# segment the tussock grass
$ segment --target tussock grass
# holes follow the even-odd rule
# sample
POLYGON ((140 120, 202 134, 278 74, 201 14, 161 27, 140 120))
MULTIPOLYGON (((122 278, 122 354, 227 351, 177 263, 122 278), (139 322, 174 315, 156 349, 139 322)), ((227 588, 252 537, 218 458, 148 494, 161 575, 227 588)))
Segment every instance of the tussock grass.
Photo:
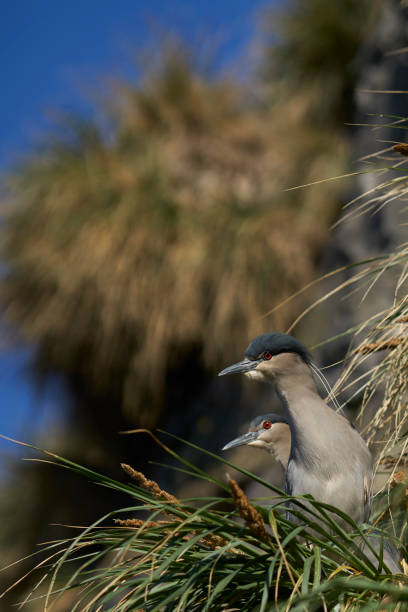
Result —
MULTIPOLYGON (((279 495, 281 499, 270 506, 259 506, 250 501, 230 477, 228 483, 219 481, 220 496, 180 500, 128 465, 124 470, 132 477, 128 483, 113 480, 54 454, 46 452, 47 461, 76 472, 94 483, 128 494, 131 506, 112 512, 86 528, 74 527, 75 534, 65 540, 42 545, 42 553, 47 557, 32 570, 37 576, 37 586, 28 596, 27 603, 40 597, 46 610, 62 604, 67 593, 74 592, 75 610, 145 610, 150 612, 168 610, 304 610, 331 609, 339 602, 341 610, 366 609, 402 610, 408 600, 408 585, 403 575, 391 576, 383 565, 381 554, 374 553, 375 563, 359 550, 355 541, 364 537, 367 527, 360 528, 336 509, 315 501, 309 496, 302 498, 289 497, 265 481, 225 460, 210 454, 215 459, 247 475, 279 495), (285 516, 285 502, 290 500, 299 523, 293 524, 285 516), (334 522, 332 512, 345 520, 352 532, 346 532, 334 522), (117 518, 131 513, 142 514, 142 518, 117 518), (311 536, 305 528, 305 523, 314 530, 311 536), (305 515, 305 500, 311 505, 305 515), (221 502, 227 510, 219 510, 221 502)), ((170 451, 173 457, 198 478, 209 478, 202 470, 170 451)), ((189 444, 199 452, 209 453, 189 444)))
MULTIPOLYGON (((215 371, 242 349, 242 340, 264 331, 263 313, 312 278, 315 258, 337 213, 336 187, 328 184, 301 196, 282 191, 296 178, 299 183, 344 171, 345 140, 323 127, 317 131, 308 120, 308 100, 301 97, 279 100, 267 106, 250 104, 241 88, 226 78, 210 78, 197 72, 185 50, 177 47, 165 51, 154 72, 145 74, 139 85, 116 83, 102 112, 109 129, 77 117, 64 118, 56 134, 9 177, 3 208, 2 258, 7 268, 1 283, 1 298, 5 321, 36 349, 36 372, 41 376, 61 371, 79 395, 86 388, 86 400, 108 397, 128 418, 145 427, 157 424, 163 407, 163 394, 174 372, 188 359, 199 371, 215 371)), ((269 319, 267 323, 281 329, 294 317, 295 305, 269 319)))

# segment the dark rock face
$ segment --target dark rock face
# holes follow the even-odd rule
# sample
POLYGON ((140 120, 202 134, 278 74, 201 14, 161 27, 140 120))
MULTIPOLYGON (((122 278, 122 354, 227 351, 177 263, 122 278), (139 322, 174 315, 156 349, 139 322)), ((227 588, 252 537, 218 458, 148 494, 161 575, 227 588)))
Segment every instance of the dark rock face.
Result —
MULTIPOLYGON (((408 91, 408 53, 402 50, 408 46, 408 3, 396 0, 384 3, 382 15, 374 32, 362 49, 356 61, 359 67, 355 91, 355 116, 349 120, 356 124, 390 124, 398 121, 398 117, 407 116, 408 100, 407 95, 395 93, 372 93, 368 91, 408 91)), ((389 252, 406 240, 406 228, 402 225, 404 221, 402 210, 407 203, 396 200, 384 205, 380 199, 367 214, 353 216, 342 223, 335 229, 321 260, 321 273, 326 273, 333 269, 389 252)), ((396 270, 381 277, 363 301, 361 291, 345 300, 333 299, 329 304, 324 319, 327 330, 318 329, 318 339, 339 334, 390 305, 394 296, 395 280, 400 271, 396 270)), ((389 148, 393 143, 406 141, 406 129, 399 129, 396 122, 396 126, 374 129, 363 125, 350 127, 351 139, 351 171, 390 165, 390 152, 383 152, 389 159, 378 161, 368 157, 374 153, 389 148)), ((387 178, 381 173, 369 173, 356 176, 349 191, 344 198, 345 203, 373 189, 387 178)), ((347 350, 350 337, 348 336, 319 351, 318 360, 321 364, 334 363, 343 358, 347 350)), ((323 291, 329 290, 354 275, 356 268, 337 276, 324 286, 323 291)), ((332 382, 336 380, 340 368, 332 368, 327 375, 332 382)), ((393 162, 403 161, 396 158, 394 153, 393 162)), ((320 316, 315 325, 322 324, 320 316)))

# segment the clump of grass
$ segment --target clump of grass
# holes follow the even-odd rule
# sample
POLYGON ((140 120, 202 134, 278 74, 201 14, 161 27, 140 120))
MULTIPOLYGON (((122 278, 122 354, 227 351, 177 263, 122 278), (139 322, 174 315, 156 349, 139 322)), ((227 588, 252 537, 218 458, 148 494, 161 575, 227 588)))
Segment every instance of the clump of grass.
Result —
MULTIPOLYGON (((362 530, 345 517, 353 531, 348 534, 339 527, 333 530, 333 519, 328 512, 340 515, 336 509, 307 498, 307 515, 303 498, 291 498, 256 476, 210 453, 213 458, 247 475, 279 495, 280 499, 270 506, 259 506, 250 501, 230 477, 227 483, 218 482, 221 493, 218 497, 178 500, 139 472, 126 468, 131 478, 131 483, 118 482, 51 453, 46 454, 50 462, 74 471, 97 484, 125 493, 137 504, 111 513, 87 528, 77 528, 73 537, 41 546, 46 558, 32 568, 38 579, 37 587, 27 597, 26 604, 39 597, 45 599, 45 608, 60 602, 70 593, 76 610, 86 612, 100 608, 120 612, 141 609, 151 612, 176 609, 188 611, 220 609, 259 610, 298 610, 331 609, 339 602, 343 610, 363 605, 370 609, 402 609, 408 599, 408 586, 403 575, 393 576, 382 568, 381 555, 376 555, 378 566, 357 548, 355 538, 365 538, 362 530), (300 523, 295 525, 285 517, 285 504, 289 500, 300 523), (117 519, 118 514, 143 513, 143 518, 117 519), (174 514, 176 520, 160 520, 160 514, 174 514), (305 524, 313 528, 313 535, 308 534, 305 524), (218 509, 221 502, 227 510, 218 509)), ((170 451, 195 477, 207 479, 208 475, 170 451)))
MULTIPOLYGON (((41 377, 61 371, 87 410, 93 400, 99 414, 106 402, 143 427, 156 425, 160 420, 165 389, 187 361, 197 371, 215 371, 242 349, 242 340, 264 331, 263 313, 274 303, 292 293, 312 277, 315 257, 326 238, 326 230, 337 213, 336 187, 329 184, 300 198, 282 189, 293 183, 293 172, 300 183, 344 170, 345 140, 322 128, 316 131, 307 119, 308 103, 300 97, 280 100, 266 107, 248 103, 244 92, 228 78, 212 78, 198 72, 186 50, 177 47, 165 51, 155 70, 144 75, 139 85, 117 83, 102 113, 109 130, 92 121, 69 117, 63 120, 58 133, 9 176, 7 194, 3 197, 2 256, 6 269, 1 282, 2 311, 6 322, 35 348, 36 373, 41 377)), ((267 324, 282 329, 294 315, 296 305, 276 314, 267 324)))
MULTIPOLYGON (((173 510, 166 509, 164 513, 169 516, 172 521, 180 521, 180 514, 174 511, 180 510, 181 502, 177 498, 166 491, 160 488, 158 484, 154 481, 146 478, 144 474, 133 469, 130 465, 122 464, 122 468, 132 479, 137 481, 141 487, 147 491, 155 498, 159 500, 168 502, 173 505, 173 510)), ((218 536, 212 534, 204 537, 203 542, 212 548, 216 548, 220 546, 224 546, 226 543, 224 539, 218 536)), ((145 521, 141 521, 137 519, 115 519, 115 523, 128 526, 136 527, 147 526, 145 521)), ((167 526, 171 525, 170 521, 157 521, 159 522, 150 521, 149 525, 157 527, 161 525, 163 529, 167 526)))

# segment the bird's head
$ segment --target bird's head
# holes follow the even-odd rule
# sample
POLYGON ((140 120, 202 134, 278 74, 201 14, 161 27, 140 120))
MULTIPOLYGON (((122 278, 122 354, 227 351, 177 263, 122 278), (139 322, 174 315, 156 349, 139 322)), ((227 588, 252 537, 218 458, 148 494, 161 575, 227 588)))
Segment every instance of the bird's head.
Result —
POLYGON ((292 371, 301 365, 308 365, 310 361, 310 356, 305 346, 296 339, 289 335, 276 332, 259 335, 251 342, 245 352, 245 358, 241 361, 230 366, 221 371, 218 375, 221 376, 239 373, 243 373, 248 377, 266 382, 275 382, 279 376, 292 371))
POLYGON ((273 454, 276 454, 276 445, 280 442, 286 442, 286 436, 290 443, 290 432, 287 420, 282 416, 275 414, 267 414, 255 418, 250 424, 248 432, 232 440, 221 449, 224 451, 239 446, 245 445, 252 446, 263 449, 273 454))

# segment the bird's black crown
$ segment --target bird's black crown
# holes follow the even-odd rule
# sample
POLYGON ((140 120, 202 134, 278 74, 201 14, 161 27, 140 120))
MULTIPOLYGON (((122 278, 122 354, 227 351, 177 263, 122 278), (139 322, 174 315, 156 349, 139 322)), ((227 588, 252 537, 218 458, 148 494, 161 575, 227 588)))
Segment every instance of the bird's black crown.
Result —
POLYGON ((277 423, 281 423, 288 424, 288 422, 286 418, 280 415, 274 413, 270 413, 265 415, 255 417, 251 422, 250 424, 250 428, 253 429, 257 428, 264 420, 268 420, 273 424, 277 423))
POLYGON ((298 340, 286 334, 275 332, 270 333, 265 333, 258 336, 251 342, 245 352, 246 357, 253 360, 257 359, 259 355, 266 351, 270 352, 273 356, 285 352, 290 352, 298 354, 306 363, 310 363, 311 357, 305 346, 298 340))

